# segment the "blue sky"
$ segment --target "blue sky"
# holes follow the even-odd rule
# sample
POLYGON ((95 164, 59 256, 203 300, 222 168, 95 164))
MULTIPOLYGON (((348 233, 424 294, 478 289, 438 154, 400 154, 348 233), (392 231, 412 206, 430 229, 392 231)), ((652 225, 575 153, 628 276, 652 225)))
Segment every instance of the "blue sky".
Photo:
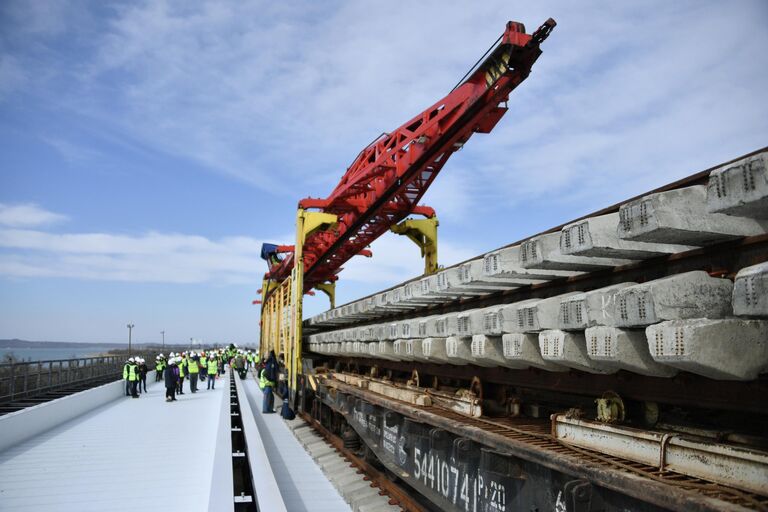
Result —
MULTIPOLYGON (((399 8, 383 2, 34 2, 7 0, 0 5, 0 338, 123 342, 131 321, 137 341, 158 341, 162 329, 170 340, 254 342, 258 331, 258 309, 251 305, 266 265, 257 257, 262 241, 292 243, 296 202, 305 196, 327 196, 359 150, 382 131, 392 130, 443 96, 503 30, 506 19, 524 22, 530 32, 551 15, 558 23, 529 79, 510 97, 510 111, 491 135, 477 135, 449 161, 425 200, 440 217, 440 261, 447 266, 768 144, 768 3, 761 0, 666 2, 407 2, 399 8)), ((422 265, 411 243, 390 234, 373 244, 374 259, 354 259, 342 273, 337 295, 342 303, 417 275, 422 265)), ((326 308, 323 296, 306 300, 307 315, 326 308)))

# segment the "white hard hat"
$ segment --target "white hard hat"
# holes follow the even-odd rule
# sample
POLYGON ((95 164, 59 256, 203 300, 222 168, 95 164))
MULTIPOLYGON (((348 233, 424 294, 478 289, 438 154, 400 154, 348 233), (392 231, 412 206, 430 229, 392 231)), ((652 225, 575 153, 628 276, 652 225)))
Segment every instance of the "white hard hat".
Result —
POLYGON ((160 353, 158 357, 162 358, 163 357, 165 356, 161 353, 161 355, 160 353))
POLYGON ((133 357, 131 357, 127 360, 130 362, 134 362, 135 361, 133 357))

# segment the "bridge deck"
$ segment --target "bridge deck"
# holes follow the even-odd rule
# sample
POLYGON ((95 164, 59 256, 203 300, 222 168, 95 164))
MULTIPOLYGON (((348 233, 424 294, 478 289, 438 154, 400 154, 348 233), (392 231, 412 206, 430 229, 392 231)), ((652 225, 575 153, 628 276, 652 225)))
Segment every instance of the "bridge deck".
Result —
POLYGON ((0 511, 75 510, 79 512, 94 511, 134 511, 142 503, 172 503, 173 508, 187 512, 208 509, 210 492, 214 478, 213 463, 222 399, 229 399, 228 382, 226 377, 217 382, 215 392, 202 389, 196 394, 189 393, 189 385, 185 383, 186 393, 173 403, 165 403, 163 383, 148 383, 148 392, 139 399, 123 398, 113 401, 0 453, 0 511))

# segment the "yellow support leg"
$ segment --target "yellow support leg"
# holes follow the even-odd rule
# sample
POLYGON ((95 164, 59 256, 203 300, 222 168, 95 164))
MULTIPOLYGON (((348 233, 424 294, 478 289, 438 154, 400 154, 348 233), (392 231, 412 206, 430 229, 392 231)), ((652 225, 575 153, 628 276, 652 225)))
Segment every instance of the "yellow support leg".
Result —
POLYGON ((289 384, 290 402, 295 403, 298 384, 298 376, 301 372, 303 303, 304 286, 303 279, 304 270, 303 265, 303 246, 308 236, 316 231, 330 229, 337 223, 337 216, 332 214, 317 212, 310 212, 300 208, 297 213, 296 232, 296 240, 294 252, 294 266, 291 277, 290 318, 291 330, 285 358, 289 371, 289 384))
POLYGON ((321 283, 315 286, 316 289, 323 292, 328 296, 330 303, 330 309, 335 309, 335 282, 329 282, 327 283, 321 283))
POLYGON ((398 224, 391 227, 391 231, 397 234, 406 236, 416 244, 420 248, 421 254, 425 261, 425 269, 424 274, 428 275, 436 273, 438 269, 437 250, 437 229, 439 223, 436 217, 422 219, 407 219, 398 224))

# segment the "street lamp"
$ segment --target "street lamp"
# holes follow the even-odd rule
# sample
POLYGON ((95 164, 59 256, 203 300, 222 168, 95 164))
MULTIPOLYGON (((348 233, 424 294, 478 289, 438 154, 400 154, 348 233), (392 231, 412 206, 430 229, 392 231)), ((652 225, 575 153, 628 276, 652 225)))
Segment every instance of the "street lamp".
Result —
POLYGON ((130 323, 126 325, 129 331, 129 338, 128 342, 129 357, 131 357, 132 353, 131 343, 132 335, 132 329, 134 328, 134 324, 130 323))
POLYGON ((165 351, 164 346, 164 340, 165 330, 161 331, 162 339, 162 349, 163 353, 165 351))

